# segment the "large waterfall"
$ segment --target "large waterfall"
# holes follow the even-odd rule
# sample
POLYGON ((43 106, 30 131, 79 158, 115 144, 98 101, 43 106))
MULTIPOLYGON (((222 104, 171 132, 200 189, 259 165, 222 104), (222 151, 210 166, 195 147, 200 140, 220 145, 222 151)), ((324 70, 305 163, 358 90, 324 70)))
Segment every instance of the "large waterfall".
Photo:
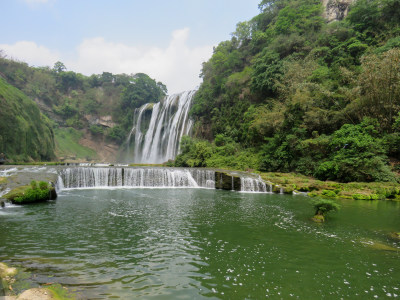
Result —
POLYGON ((178 153, 180 140, 183 135, 189 135, 193 122, 189 119, 188 115, 193 97, 196 91, 189 91, 168 96, 158 103, 148 103, 135 110, 133 126, 127 140, 129 159, 137 163, 162 163, 175 158, 178 153), (133 153, 129 150, 133 147, 133 153))

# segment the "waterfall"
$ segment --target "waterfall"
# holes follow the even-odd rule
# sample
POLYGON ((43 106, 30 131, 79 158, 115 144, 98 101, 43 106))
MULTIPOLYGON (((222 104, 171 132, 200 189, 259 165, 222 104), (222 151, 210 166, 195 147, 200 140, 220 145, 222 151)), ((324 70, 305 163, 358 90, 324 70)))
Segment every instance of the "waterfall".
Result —
MULTIPOLYGON (((256 192, 265 193, 272 192, 272 184, 266 184, 261 178, 240 175, 240 186, 235 187, 233 178, 239 180, 239 176, 228 176, 230 182, 226 188, 224 185, 216 187, 216 170, 189 168, 161 168, 113 167, 86 167, 78 166, 65 168, 60 171, 56 185, 57 192, 64 189, 87 188, 179 188, 204 188, 213 189, 217 188, 229 190, 239 190, 243 192, 256 192)), ((218 180, 222 180, 222 175, 218 180)))
POLYGON ((272 187, 269 185, 268 187, 265 183, 261 178, 259 179, 248 177, 240 177, 241 185, 241 191, 244 192, 260 192, 265 193, 265 192, 272 192, 272 187), (269 191, 267 190, 269 186, 269 191))
POLYGON ((133 135, 134 137, 134 146, 133 161, 136 163, 162 163, 175 158, 179 151, 179 145, 181 137, 189 134, 193 124, 192 120, 189 119, 188 115, 193 97, 196 91, 188 91, 181 93, 168 96, 158 103, 154 104, 148 103, 135 110, 133 126, 127 138, 128 152, 130 156, 129 149, 133 135))
POLYGON ((211 170, 194 169, 162 168, 123 168, 83 167, 76 167, 74 168, 66 168, 60 173, 57 184, 57 189, 60 190, 67 188, 100 188, 113 187, 140 188, 153 187, 176 188, 180 187, 201 188, 215 188, 215 172, 211 170))

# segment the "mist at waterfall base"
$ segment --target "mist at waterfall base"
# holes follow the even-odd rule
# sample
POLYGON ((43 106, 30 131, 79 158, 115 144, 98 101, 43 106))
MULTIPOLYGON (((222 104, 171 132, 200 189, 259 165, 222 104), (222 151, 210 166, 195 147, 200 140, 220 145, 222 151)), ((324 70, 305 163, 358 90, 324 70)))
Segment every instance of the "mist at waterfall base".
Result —
POLYGON ((193 98, 197 90, 183 92, 166 97, 158 103, 148 103, 135 110, 133 124, 126 141, 126 162, 154 164, 162 163, 175 158, 178 153, 181 137, 191 133, 193 122, 189 117, 189 112, 193 98))

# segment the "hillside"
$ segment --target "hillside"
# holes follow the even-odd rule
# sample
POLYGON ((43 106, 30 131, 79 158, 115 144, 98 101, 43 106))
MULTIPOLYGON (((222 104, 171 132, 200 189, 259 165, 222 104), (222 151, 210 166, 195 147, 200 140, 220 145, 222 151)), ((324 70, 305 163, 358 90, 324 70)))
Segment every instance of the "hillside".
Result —
POLYGON ((359 0, 350 5, 348 16, 339 22, 325 19, 327 12, 320 0, 263 0, 259 5, 261 13, 249 21, 239 23, 230 40, 222 42, 216 47, 210 60, 203 64, 202 74, 203 82, 194 100, 191 115, 196 121, 195 140, 186 139, 183 154, 177 158, 176 165, 219 167, 242 169, 257 169, 263 171, 298 172, 324 180, 355 181, 393 181, 399 168, 400 150, 400 48, 400 2, 391 0, 359 0))
POLYGON ((0 152, 5 154, 7 159, 13 161, 50 160, 54 159, 54 134, 49 120, 41 113, 36 104, 18 89, 8 84, 0 76, 0 152))
MULTIPOLYGON (((53 121, 55 136, 56 156, 57 160, 78 162, 87 161, 97 161, 114 162, 123 149, 121 148, 131 128, 134 110, 141 105, 148 102, 155 102, 161 99, 166 93, 166 87, 161 83, 154 80, 142 73, 129 75, 125 74, 114 74, 107 72, 97 75, 86 76, 68 70, 62 62, 56 62, 53 68, 45 67, 32 67, 25 63, 9 59, 0 53, 0 73, 7 83, 19 89, 35 102, 42 112, 53 121)), ((36 156, 35 160, 42 160, 36 156)))

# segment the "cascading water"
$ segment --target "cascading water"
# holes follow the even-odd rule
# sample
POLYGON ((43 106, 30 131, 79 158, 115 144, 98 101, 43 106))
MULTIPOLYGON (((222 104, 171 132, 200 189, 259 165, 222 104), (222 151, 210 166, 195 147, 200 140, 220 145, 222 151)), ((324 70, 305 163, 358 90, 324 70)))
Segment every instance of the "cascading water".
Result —
POLYGON ((134 135, 134 142, 133 161, 136 163, 162 163, 175 158, 179 151, 179 144, 182 136, 190 134, 193 123, 189 118, 188 115, 193 97, 196 91, 194 90, 168 96, 158 103, 154 104, 149 103, 144 105, 135 111, 134 123, 127 140, 129 159, 133 159, 129 150, 134 135), (148 116, 151 110, 151 117, 148 116))
POLYGON ((263 193, 268 192, 272 192, 272 186, 270 185, 267 186, 265 182, 260 179, 253 178, 249 177, 240 177, 241 185, 241 191, 244 192, 261 192, 263 193))
MULTIPOLYGON (((87 188, 145 188, 149 187, 172 188, 207 188, 212 189, 216 188, 216 170, 191 168, 141 168, 119 167, 70 167, 61 170, 56 184, 57 192, 64 189, 87 188)), ((260 178, 256 178, 253 176, 240 175, 240 186, 239 190, 242 192, 258 192, 265 193, 272 192, 272 188, 271 184, 267 184, 260 178)), ((231 189, 236 190, 233 185, 233 176, 232 178, 231 189)), ((221 188, 225 190, 231 188, 221 188)))
POLYGON ((174 188, 181 187, 204 188, 215 188, 215 172, 211 170, 191 169, 148 168, 109 168, 77 167, 64 169, 59 176, 56 189, 61 190, 67 188, 95 188, 118 187, 169 187, 174 188))

